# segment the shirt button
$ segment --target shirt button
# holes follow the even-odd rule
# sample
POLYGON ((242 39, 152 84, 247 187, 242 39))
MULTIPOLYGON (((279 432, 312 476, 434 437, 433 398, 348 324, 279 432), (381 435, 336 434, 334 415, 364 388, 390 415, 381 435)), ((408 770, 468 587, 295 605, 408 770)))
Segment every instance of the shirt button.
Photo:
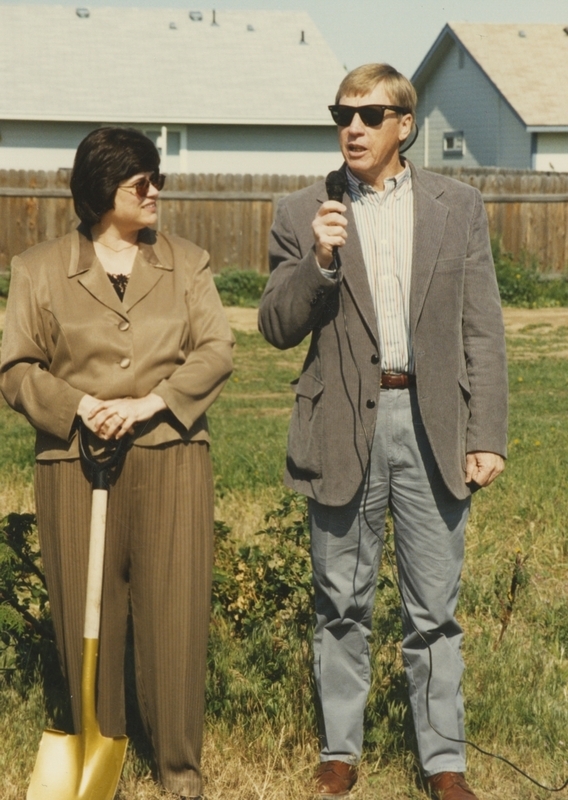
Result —
POLYGON ((120 361, 120 367, 124 369, 125 369, 129 367, 131 363, 131 359, 126 357, 120 361))
POLYGON ((374 400, 367 400, 366 404, 367 408, 372 409, 374 408, 376 404, 374 400))
POLYGON ((118 327, 120 331, 125 331, 129 329, 130 325, 130 324, 127 320, 123 320, 119 323, 118 327))

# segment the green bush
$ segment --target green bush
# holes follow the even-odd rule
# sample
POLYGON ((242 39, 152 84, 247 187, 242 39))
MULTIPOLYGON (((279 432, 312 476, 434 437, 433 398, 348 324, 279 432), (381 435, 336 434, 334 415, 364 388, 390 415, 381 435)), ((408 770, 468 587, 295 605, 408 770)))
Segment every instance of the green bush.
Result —
POLYGON ((214 276, 215 282, 223 303, 226 306, 257 307, 261 296, 268 280, 268 276, 254 271, 229 268, 214 276))
POLYGON ((25 667, 31 676, 38 659, 46 649, 52 648, 54 637, 47 599, 47 592, 35 530, 35 516, 31 514, 20 514, 12 513, 2 520, 0 530, 0 668, 5 672, 25 667))
POLYGON ((530 308, 552 306, 568 306, 568 281, 564 278, 550 280, 543 276, 537 268, 536 260, 525 254, 516 259, 511 253, 503 251, 500 239, 494 239, 492 243, 493 256, 501 299, 504 305, 530 308))
POLYGON ((253 716, 268 721, 265 730, 254 729, 253 736, 278 736, 286 730, 285 743, 293 744, 306 735, 315 735, 315 718, 313 699, 311 641, 312 635, 313 609, 306 499, 288 492, 279 507, 265 516, 266 527, 257 533, 259 543, 245 544, 231 540, 229 529, 222 523, 216 523, 216 554, 212 598, 212 617, 207 694, 207 713, 210 721, 215 720, 230 729, 248 729, 253 716))
POLYGON ((292 628, 301 636, 305 636, 312 623, 312 594, 306 498, 287 492, 278 508, 265 515, 266 527, 257 533, 260 542, 253 544, 238 544, 230 538, 230 530, 221 522, 216 522, 216 562, 212 598, 213 614, 224 619, 231 626, 233 636, 244 639, 260 626, 268 623, 277 631, 292 628))

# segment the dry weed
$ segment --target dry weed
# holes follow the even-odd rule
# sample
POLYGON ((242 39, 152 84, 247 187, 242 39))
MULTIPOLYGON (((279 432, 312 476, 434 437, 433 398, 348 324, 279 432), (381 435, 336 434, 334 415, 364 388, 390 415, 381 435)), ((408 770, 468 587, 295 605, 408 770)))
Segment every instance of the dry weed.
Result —
POLYGON ((248 489, 238 492, 227 493, 223 497, 217 498, 215 506, 215 518, 224 522, 231 528, 233 538, 239 541, 250 541, 251 537, 265 526, 264 520, 266 512, 278 506, 283 490, 279 487, 264 487, 255 489, 248 489))
POLYGON ((33 485, 29 477, 20 471, 11 471, 4 470, 0 487, 0 519, 11 513, 35 513, 35 505, 33 485))

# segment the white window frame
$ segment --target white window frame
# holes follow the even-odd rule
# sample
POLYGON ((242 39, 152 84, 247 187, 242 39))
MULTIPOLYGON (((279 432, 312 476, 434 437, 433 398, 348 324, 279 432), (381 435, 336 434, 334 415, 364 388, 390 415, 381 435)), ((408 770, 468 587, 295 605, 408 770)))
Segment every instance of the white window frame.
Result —
POLYGON ((149 124, 140 126, 141 130, 146 134, 150 132, 154 133, 158 132, 157 142, 157 146, 160 152, 161 160, 161 168, 165 171, 172 171, 168 164, 167 143, 168 131, 180 134, 179 171, 186 172, 187 152, 187 126, 183 125, 155 125, 149 124))
POLYGON ((463 131, 445 131, 443 134, 443 155, 448 157, 463 156, 466 152, 466 148, 464 132, 463 131))

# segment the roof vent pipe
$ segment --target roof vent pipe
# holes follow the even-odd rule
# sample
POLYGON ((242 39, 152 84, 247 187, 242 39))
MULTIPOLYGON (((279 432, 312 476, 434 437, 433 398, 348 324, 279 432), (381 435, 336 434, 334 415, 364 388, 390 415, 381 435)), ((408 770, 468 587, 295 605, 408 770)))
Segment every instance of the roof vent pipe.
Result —
POLYGON ((563 28, 564 33, 568 36, 568 26, 567 26, 563 28))
POLYGON ((78 7, 77 9, 76 7, 76 15, 80 18, 88 18, 90 15, 90 10, 87 8, 82 7, 78 7))
POLYGON ((300 44, 307 44, 306 40, 305 39, 305 33, 302 29, 301 34, 300 44))
POLYGON ((212 10, 212 20, 211 25, 214 26, 218 26, 218 24, 216 20, 216 11, 214 10, 212 10))
POLYGON ((201 11, 190 11, 189 13, 189 17, 191 21, 202 21, 203 17, 201 11))

